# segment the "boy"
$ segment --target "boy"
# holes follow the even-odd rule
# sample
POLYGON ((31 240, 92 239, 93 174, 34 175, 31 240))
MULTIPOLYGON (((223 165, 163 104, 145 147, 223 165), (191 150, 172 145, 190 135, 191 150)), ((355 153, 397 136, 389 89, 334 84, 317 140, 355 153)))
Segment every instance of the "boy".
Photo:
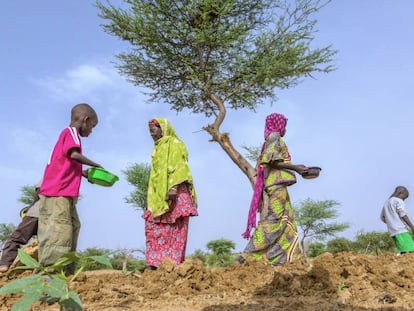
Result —
MULTIPOLYGON (((45 170, 40 190, 39 219, 38 231, 39 249, 39 263, 43 266, 48 266, 54 264, 59 257, 71 251, 76 251, 77 244, 80 227, 80 222, 76 209, 76 205, 82 176, 87 177, 87 170, 82 171, 82 164, 97 167, 102 167, 101 165, 89 159, 82 154, 81 142, 80 137, 87 137, 91 134, 92 130, 98 123, 98 118, 96 113, 92 107, 84 102, 73 107, 71 111, 71 121, 70 126, 64 129, 61 133, 55 145, 45 170)), ((71 265, 66 268, 66 274, 73 274, 75 265, 71 265)))
POLYGON ((386 223, 387 227, 389 233, 393 239, 398 250, 401 253, 414 252, 414 242, 410 232, 406 229, 408 225, 413 233, 414 231, 414 226, 408 217, 407 213, 404 208, 405 207, 404 200, 408 198, 409 194, 408 190, 402 186, 397 186, 394 192, 391 196, 385 203, 381 213, 381 220, 386 223))
POLYGON ((38 221, 39 210, 38 208, 39 198, 38 194, 40 185, 40 181, 35 187, 35 195, 34 200, 23 217, 21 222, 15 230, 13 231, 3 247, 2 254, 0 261, 0 273, 4 273, 7 272, 17 256, 18 249, 29 242, 32 237, 37 235, 38 221))

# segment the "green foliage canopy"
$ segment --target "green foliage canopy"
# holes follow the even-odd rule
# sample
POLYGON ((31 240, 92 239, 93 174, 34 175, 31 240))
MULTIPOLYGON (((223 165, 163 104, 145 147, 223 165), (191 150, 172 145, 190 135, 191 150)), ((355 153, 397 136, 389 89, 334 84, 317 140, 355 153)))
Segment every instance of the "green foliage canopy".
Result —
POLYGON ((296 222, 302 230, 303 234, 301 241, 302 251, 304 251, 304 242, 306 238, 314 238, 320 240, 324 240, 327 236, 332 236, 349 228, 349 223, 337 223, 331 221, 338 217, 338 213, 335 207, 339 205, 339 203, 333 200, 314 201, 309 198, 299 203, 299 205, 294 207, 296 222))
POLYGON ((211 251, 212 253, 208 255, 206 259, 207 265, 212 266, 227 266, 233 261, 234 257, 232 254, 232 251, 236 246, 234 242, 230 240, 224 239, 219 239, 217 240, 213 240, 207 243, 207 249, 211 251))
POLYGON ((350 251, 355 251, 354 243, 351 241, 347 239, 342 237, 338 237, 327 242, 326 248, 326 252, 327 251, 331 253, 345 252, 350 251))
POLYGON ((366 253, 376 255, 378 255, 384 252, 389 252, 394 253, 396 250, 394 241, 391 237, 388 232, 379 232, 375 231, 363 233, 362 231, 357 233, 356 238, 354 243, 356 251, 360 253, 366 253))
POLYGON ((350 240, 342 237, 335 238, 330 240, 325 244, 321 242, 310 243, 307 253, 308 257, 315 257, 324 252, 336 253, 343 252, 350 252, 374 255, 380 255, 384 253, 395 253, 396 249, 394 241, 388 232, 380 232, 374 231, 365 233, 361 231, 357 233, 357 234, 354 240, 350 240))
POLYGON ((131 204, 139 209, 143 210, 147 210, 147 199, 148 185, 151 168, 150 164, 142 163, 135 163, 128 166, 123 172, 126 176, 129 184, 136 188, 125 198, 126 203, 131 204))
POLYGON ((286 88, 296 85, 302 77, 307 76, 314 72, 330 72, 335 68, 330 64, 335 53, 330 46, 319 48, 312 46, 316 21, 310 17, 324 5, 319 1, 306 0, 290 1, 260 0, 212 0, 156 1, 124 0, 125 4, 124 8, 117 8, 110 4, 106 6, 98 1, 96 5, 100 11, 100 16, 109 23, 103 25, 104 31, 130 43, 130 51, 118 54, 120 72, 136 85, 144 86, 153 91, 151 98, 166 101, 175 110, 180 111, 185 107, 190 109, 195 113, 203 113, 207 116, 217 112, 217 107, 212 105, 213 95, 226 101, 227 105, 233 109, 246 108, 253 109, 267 97, 273 98, 273 88, 286 88))
POLYGON ((325 244, 321 242, 317 242, 315 243, 311 243, 308 248, 307 253, 306 252, 307 257, 312 258, 316 257, 320 255, 326 251, 325 248, 326 250, 325 244))

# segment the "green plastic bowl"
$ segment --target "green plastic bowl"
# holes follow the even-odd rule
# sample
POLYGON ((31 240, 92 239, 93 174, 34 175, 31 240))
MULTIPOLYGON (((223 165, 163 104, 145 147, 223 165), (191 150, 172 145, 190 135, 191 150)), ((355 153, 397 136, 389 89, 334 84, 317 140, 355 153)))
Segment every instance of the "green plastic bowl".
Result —
POLYGON ((118 176, 115 175, 106 170, 101 168, 94 167, 88 169, 88 181, 94 184, 96 184, 102 186, 108 187, 112 186, 115 182, 119 180, 118 176))

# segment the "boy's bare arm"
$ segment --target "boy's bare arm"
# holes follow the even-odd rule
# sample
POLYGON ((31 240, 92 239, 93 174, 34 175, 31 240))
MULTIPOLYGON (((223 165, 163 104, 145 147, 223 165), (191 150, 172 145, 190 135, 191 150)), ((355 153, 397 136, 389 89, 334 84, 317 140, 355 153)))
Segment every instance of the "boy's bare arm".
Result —
POLYGON ((383 223, 386 223, 386 218, 385 217, 384 210, 382 210, 381 213, 380 218, 383 223))
POLYGON ((79 162, 86 165, 103 168, 101 165, 91 160, 80 153, 77 149, 78 148, 74 148, 69 151, 69 156, 70 158, 79 162))
POLYGON ((404 216, 400 218, 410 227, 412 232, 414 232, 414 226, 407 215, 404 216))

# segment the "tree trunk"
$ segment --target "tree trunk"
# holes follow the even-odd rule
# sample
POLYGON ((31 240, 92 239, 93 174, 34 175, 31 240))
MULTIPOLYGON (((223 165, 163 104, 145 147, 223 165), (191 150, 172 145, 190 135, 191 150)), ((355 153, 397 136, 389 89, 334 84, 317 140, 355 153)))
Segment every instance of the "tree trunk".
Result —
POLYGON ((122 262, 122 272, 126 273, 127 271, 128 256, 126 255, 122 262))
POLYGON ((219 112, 216 116, 215 122, 202 128, 212 136, 210 141, 214 141, 218 143, 231 159, 241 170, 247 177, 253 187, 255 183, 256 175, 256 170, 233 146, 227 133, 220 133, 220 126, 224 119, 226 114, 226 110, 224 106, 222 101, 216 96, 214 94, 210 94, 211 99, 219 109, 219 112))

